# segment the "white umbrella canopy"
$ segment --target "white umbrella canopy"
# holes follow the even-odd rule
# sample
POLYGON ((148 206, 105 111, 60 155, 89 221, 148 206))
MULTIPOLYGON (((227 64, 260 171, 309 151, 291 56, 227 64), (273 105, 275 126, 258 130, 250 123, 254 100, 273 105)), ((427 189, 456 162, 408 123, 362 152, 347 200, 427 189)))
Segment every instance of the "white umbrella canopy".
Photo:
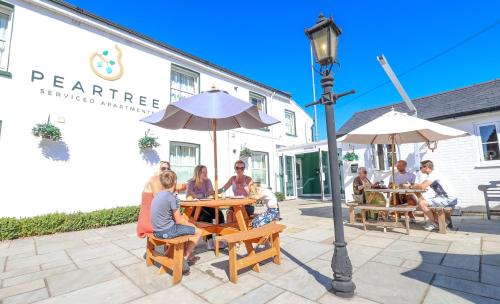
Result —
POLYGON ((469 133, 426 120, 407 115, 407 114, 391 110, 391 111, 361 126, 342 137, 338 140, 347 143, 370 144, 390 144, 394 141, 395 144, 411 143, 419 143, 423 142, 428 143, 436 142, 442 140, 465 136, 469 135, 469 133))

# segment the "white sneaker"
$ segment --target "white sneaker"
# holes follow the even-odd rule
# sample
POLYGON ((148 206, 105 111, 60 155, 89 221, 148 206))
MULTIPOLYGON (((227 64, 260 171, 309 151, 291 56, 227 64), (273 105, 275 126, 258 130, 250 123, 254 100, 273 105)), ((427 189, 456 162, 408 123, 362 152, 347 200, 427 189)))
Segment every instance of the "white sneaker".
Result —
POLYGON ((212 239, 208 239, 207 242, 207 250, 214 250, 215 248, 213 237, 212 239))
POLYGON ((427 231, 437 230, 437 228, 438 228, 436 224, 432 223, 427 224, 424 228, 427 231))

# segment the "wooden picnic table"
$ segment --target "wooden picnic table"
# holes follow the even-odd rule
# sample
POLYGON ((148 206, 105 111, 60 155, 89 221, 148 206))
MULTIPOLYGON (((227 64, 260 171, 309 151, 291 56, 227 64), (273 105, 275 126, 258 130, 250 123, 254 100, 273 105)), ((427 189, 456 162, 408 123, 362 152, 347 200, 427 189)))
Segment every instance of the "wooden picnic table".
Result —
POLYGON ((370 204, 375 197, 377 193, 387 194, 387 196, 383 196, 386 202, 385 208, 390 206, 390 194, 413 194, 422 193, 426 191, 427 190, 417 189, 409 189, 399 188, 391 189, 393 188, 380 189, 370 188, 368 189, 364 189, 364 191, 368 193, 367 202, 367 204, 370 204))
MULTIPOLYGON (((256 199, 246 198, 227 198, 215 200, 213 199, 189 200, 181 201, 180 205, 184 208, 184 215, 199 228, 209 233, 212 233, 218 235, 226 235, 246 231, 248 230, 248 224, 249 217, 245 209, 245 205, 252 205, 256 203, 256 199), (218 210, 221 208, 227 208, 232 206, 236 223, 219 224, 218 210), (210 223, 198 222, 202 207, 215 208, 216 222, 215 224, 210 223)), ((244 243, 248 254, 251 255, 255 254, 253 248, 251 240, 244 241, 244 243)), ((255 263, 253 270, 259 272, 259 265, 255 263)), ((218 253, 218 246, 216 246, 216 256, 218 253)))

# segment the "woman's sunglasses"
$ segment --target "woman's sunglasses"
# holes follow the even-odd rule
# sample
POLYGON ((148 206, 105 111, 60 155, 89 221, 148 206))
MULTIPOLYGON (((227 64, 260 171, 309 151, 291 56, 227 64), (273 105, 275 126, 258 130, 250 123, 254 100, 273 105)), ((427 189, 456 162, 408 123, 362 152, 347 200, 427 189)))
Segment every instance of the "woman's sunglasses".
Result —
POLYGON ((235 167, 235 170, 243 170, 246 168, 244 167, 235 167))

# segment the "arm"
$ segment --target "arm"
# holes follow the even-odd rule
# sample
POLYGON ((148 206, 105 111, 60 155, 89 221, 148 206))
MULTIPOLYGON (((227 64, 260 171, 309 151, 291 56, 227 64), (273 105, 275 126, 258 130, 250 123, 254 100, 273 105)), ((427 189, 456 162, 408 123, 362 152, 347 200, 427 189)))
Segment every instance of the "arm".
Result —
POLYGON ((234 177, 235 176, 230 177, 229 179, 223 187, 224 191, 228 189, 229 189, 229 188, 231 185, 233 181, 234 177))
POLYGON ((186 196, 188 196, 197 197, 195 193, 194 192, 194 182, 192 181, 188 181, 186 192, 186 196))
POLYGON ((214 195, 215 192, 211 181, 209 178, 207 181, 207 191, 206 195, 208 196, 210 195, 214 195))
POLYGON ((419 184, 420 183, 416 183, 410 186, 411 190, 412 189, 426 190, 432 183, 432 181, 430 180, 425 180, 425 181, 419 184))
POLYGON ((195 227, 194 224, 193 224, 186 220, 186 218, 180 213, 179 209, 177 209, 173 211, 173 216, 176 223, 177 224, 182 225, 191 226, 195 227))

